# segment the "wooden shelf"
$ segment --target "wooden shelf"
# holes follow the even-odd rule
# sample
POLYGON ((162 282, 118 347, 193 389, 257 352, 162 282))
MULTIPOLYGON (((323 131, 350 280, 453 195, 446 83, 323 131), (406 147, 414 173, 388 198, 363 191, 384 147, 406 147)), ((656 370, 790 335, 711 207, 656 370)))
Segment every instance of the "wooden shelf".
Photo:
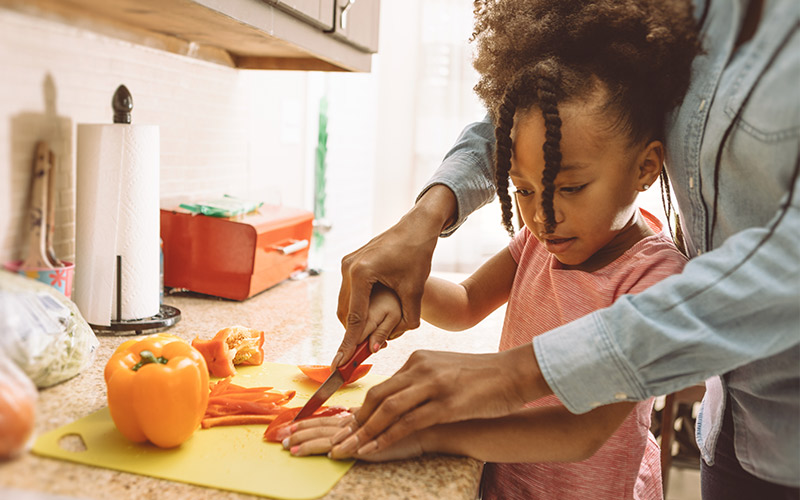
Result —
POLYGON ((370 71, 372 54, 338 40, 318 27, 309 24, 261 0, 0 0, 0 6, 32 15, 55 20, 136 43, 237 68, 327 71, 370 71))

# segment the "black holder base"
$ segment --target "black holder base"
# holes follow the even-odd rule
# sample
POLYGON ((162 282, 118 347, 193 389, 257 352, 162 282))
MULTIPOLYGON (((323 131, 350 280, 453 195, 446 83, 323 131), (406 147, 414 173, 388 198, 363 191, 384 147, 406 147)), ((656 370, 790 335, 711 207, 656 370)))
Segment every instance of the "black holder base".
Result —
POLYGON ((172 326, 180 321, 181 315, 180 310, 172 306, 161 304, 159 314, 151 317, 137 320, 111 320, 110 326, 89 324, 89 325, 97 335, 123 336, 134 335, 139 335, 153 333, 160 331, 172 326))

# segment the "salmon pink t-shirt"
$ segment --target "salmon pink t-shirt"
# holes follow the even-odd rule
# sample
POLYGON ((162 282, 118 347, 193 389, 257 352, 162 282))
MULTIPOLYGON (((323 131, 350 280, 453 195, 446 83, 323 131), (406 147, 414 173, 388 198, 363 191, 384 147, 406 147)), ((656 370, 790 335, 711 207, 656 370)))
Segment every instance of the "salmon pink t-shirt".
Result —
MULTIPOLYGON (((501 351, 532 342, 533 337, 612 304, 623 294, 635 294, 671 275, 681 272, 686 260, 675 247, 657 219, 646 211, 640 211, 656 234, 640 240, 612 263, 592 273, 567 269, 524 227, 510 243, 509 249, 518 266, 509 299, 500 344, 501 351)), ((624 499, 651 500, 664 498, 662 493, 659 446, 649 431, 653 397, 646 401, 639 402, 617 430, 593 456, 580 462, 564 463, 519 463, 503 464, 487 463, 484 472, 484 499, 620 500, 624 499)), ((527 406, 562 405, 555 396, 547 396, 527 406)))

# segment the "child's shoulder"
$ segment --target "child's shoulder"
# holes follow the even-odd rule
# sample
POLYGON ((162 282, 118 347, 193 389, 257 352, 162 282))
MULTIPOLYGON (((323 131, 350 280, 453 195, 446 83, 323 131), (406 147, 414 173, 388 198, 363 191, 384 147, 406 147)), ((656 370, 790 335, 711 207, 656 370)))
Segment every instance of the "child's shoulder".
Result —
POLYGON ((631 252, 625 266, 628 271, 621 273, 625 276, 621 280, 622 288, 626 289, 626 293, 636 293, 672 275, 681 273, 688 259, 679 251, 668 235, 662 232, 639 241, 635 252, 631 252))
POLYGON ((639 209, 648 224, 655 233, 654 235, 644 238, 631 249, 631 257, 639 265, 645 264, 658 265, 675 265, 682 269, 688 259, 680 252, 673 241, 669 231, 659 219, 649 212, 643 209, 639 209))

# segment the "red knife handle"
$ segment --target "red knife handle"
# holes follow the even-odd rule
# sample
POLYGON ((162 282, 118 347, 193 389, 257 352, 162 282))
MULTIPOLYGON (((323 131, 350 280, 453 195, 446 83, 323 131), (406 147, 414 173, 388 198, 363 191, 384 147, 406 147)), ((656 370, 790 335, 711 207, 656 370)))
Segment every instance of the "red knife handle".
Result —
POLYGON ((338 369, 345 381, 349 380, 356 368, 372 354, 369 348, 369 338, 368 338, 357 346, 355 353, 347 363, 338 369))

